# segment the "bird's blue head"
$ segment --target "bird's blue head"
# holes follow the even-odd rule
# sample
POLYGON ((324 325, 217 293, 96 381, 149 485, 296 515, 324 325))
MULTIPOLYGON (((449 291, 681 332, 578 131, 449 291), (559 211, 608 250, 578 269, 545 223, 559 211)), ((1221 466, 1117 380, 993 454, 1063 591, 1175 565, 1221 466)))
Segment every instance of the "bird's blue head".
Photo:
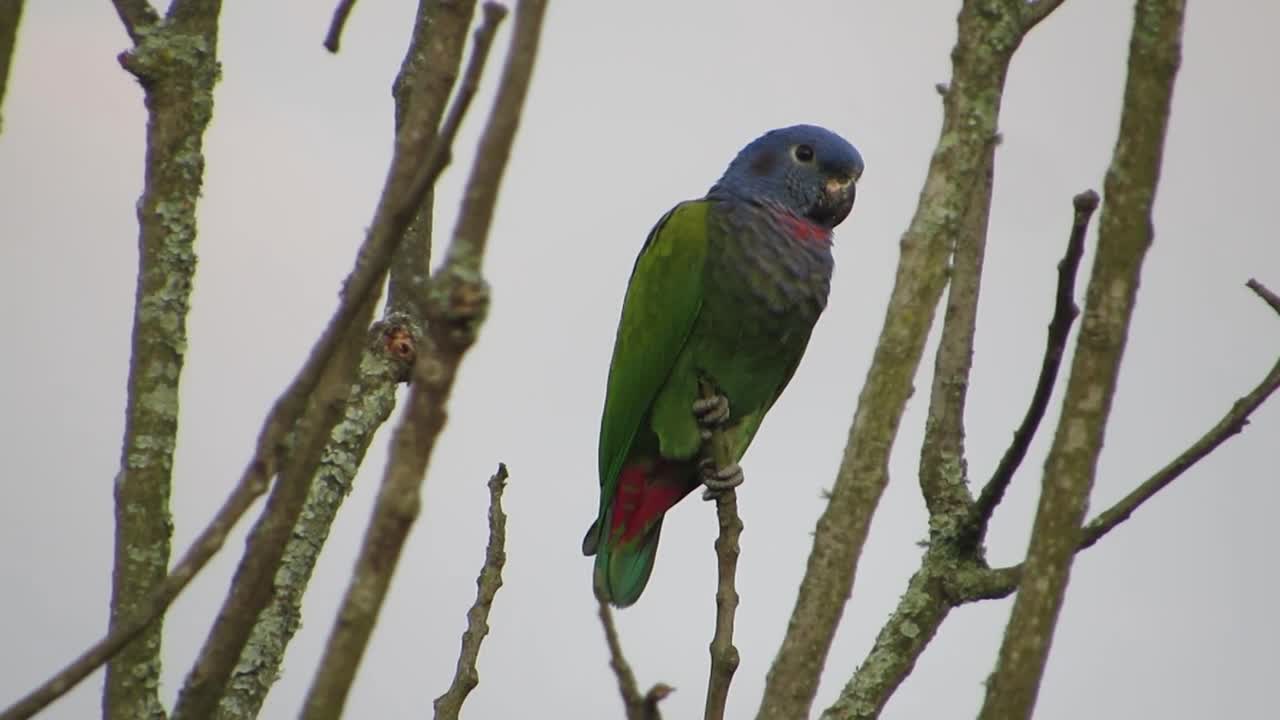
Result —
POLYGON ((712 198, 724 197, 777 206, 827 229, 835 227, 848 216, 855 198, 856 184, 864 169, 863 157, 847 140, 830 131, 814 125, 796 125, 769 131, 746 146, 736 157, 707 195, 712 198))

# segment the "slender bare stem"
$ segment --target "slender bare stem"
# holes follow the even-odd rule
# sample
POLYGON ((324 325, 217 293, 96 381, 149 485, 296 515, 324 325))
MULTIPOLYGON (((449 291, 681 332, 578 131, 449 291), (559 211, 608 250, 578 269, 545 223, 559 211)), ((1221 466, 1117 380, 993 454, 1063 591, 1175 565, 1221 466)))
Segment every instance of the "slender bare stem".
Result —
POLYGON ((972 523, 971 542, 976 545, 984 540, 990 519, 1025 456, 1045 413, 1054 388, 1070 329, 1079 312, 1074 300, 1075 279, 1083 253, 1088 224, 1100 200, 1095 190, 1086 190, 1073 198, 1074 214, 1066 251, 1058 266, 1058 280, 1053 313, 1049 323, 1045 351, 1039 376, 1028 408, 1008 447, 977 500, 972 523))
POLYGON ((501 500, 508 476, 506 465, 500 463, 497 471, 488 482, 490 497, 489 517, 489 536, 482 568, 477 578, 477 597, 467 614, 468 623, 462 638, 461 647, 454 677, 449 688, 434 701, 435 718, 445 720, 456 720, 468 695, 479 683, 477 664, 479 652, 484 638, 489 633, 488 616, 498 590, 502 585, 502 572, 505 562, 506 516, 501 506, 501 500))
POLYGON ((1031 717, 1081 533, 1081 525, 1095 476, 1136 297, 1143 261, 1152 239, 1151 211, 1157 189, 1174 81, 1179 63, 1185 0, 1138 0, 1131 39, 1129 64, 1119 135, 1106 181, 1097 252, 1086 297, 1085 310, 1059 423, 1048 458, 1024 573, 980 717, 984 720, 1017 720, 1031 717))
POLYGON ((340 39, 346 23, 355 5, 355 0, 339 0, 323 43, 324 47, 332 53, 337 53, 340 48, 340 39))
POLYGON ((1270 307, 1280 314, 1280 296, 1263 285, 1257 279, 1251 279, 1246 282, 1246 286, 1252 290, 1270 306, 1270 307))
MULTIPOLYGON (((1075 551, 1079 552, 1092 546, 1128 519, 1145 503, 1246 427, 1252 414, 1272 395, 1280 388, 1280 359, 1249 393, 1238 399, 1221 419, 1184 451, 1138 486, 1123 498, 1096 516, 1083 527, 1075 551)), ((955 600, 957 604, 986 599, 1003 598, 1014 592, 1022 578, 1024 566, 1020 565, 969 573, 956 585, 955 600)))
MULTIPOLYGON (((525 0, 518 5, 511 44, 492 113, 483 133, 476 161, 466 187, 460 216, 443 266, 432 276, 428 311, 427 346, 418 354, 407 408, 392 440, 391 455, 353 576, 306 699, 302 716, 308 720, 339 717, 395 570, 406 535, 420 511, 422 481, 436 441, 446 421, 447 404, 461 359, 473 343, 487 311, 488 291, 480 271, 493 206, 527 91, 534 63, 545 5, 544 0, 525 0)), ((476 34, 476 54, 487 47, 505 10, 492 2, 484 4, 484 20, 476 34)), ((442 135, 458 120, 451 111, 442 135)))
MULTIPOLYGON (((715 630, 709 647, 710 667, 704 714, 706 720, 721 720, 725 715, 729 690, 740 659, 738 650, 733 642, 733 636, 736 612, 739 600, 735 581, 737 564, 740 553, 740 540, 743 524, 738 514, 735 489, 719 492, 715 497, 719 532, 714 546, 717 558, 717 578, 715 630)), ((716 429, 703 447, 703 457, 711 459, 717 469, 728 467, 735 461, 730 440, 722 430, 716 429)), ((707 399, 716 397, 713 383, 700 378, 699 391, 701 397, 707 399)))

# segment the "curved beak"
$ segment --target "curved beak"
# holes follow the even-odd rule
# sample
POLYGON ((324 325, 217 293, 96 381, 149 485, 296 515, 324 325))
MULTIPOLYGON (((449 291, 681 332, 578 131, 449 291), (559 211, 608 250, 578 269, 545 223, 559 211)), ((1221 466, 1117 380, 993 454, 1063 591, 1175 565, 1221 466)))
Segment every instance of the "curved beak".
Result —
POLYGON ((833 228, 840 224, 850 214, 856 195, 856 176, 842 174, 829 176, 823 187, 823 195, 811 214, 812 219, 820 222, 829 227, 833 228))

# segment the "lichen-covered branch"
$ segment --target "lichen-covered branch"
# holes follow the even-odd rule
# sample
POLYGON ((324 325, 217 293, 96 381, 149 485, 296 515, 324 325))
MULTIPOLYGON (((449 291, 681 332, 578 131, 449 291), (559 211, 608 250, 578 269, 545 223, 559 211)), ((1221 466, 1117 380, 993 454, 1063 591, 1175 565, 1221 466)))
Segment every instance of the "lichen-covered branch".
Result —
MULTIPOLYGON (((395 105, 395 126, 398 132, 403 126, 410 106, 421 106, 423 116, 429 118, 433 129, 441 125, 447 102, 457 80, 469 25, 475 14, 476 0, 420 0, 410 43, 393 86, 395 105)), ((413 220, 405 231, 390 271, 387 306, 388 312, 405 313, 420 323, 425 316, 430 276, 433 205, 433 193, 429 192, 421 203, 413 220)), ((476 90, 474 83, 459 89, 460 95, 473 96, 476 90)), ((457 121, 451 125, 441 128, 447 132, 456 132, 457 121)), ((455 107, 455 116, 460 119, 462 106, 455 107)))
MULTIPOLYGON (((24 0, 0 0, 0 107, 2 109, 13 57, 16 47, 17 30, 20 23, 23 8, 24 0)), ((0 132, 3 128, 3 116, 0 112, 0 132)))
MULTIPOLYGON (((725 715, 729 690, 739 662, 739 652, 733 641, 734 627, 739 598, 736 588, 736 571, 743 525, 737 510, 736 491, 732 488, 715 495, 718 526, 718 535, 714 545, 717 559, 716 615, 713 636, 709 647, 710 659, 709 678, 703 716, 707 720, 722 720, 725 715)), ((704 457, 709 458, 717 469, 729 467, 735 461, 730 440, 722 430, 714 429, 703 449, 704 457)), ((711 381, 699 380, 699 393, 702 398, 709 399, 716 395, 711 381)))
POLYGON ((277 678, 287 646, 300 624, 302 597, 338 510, 350 490, 357 471, 377 429, 386 421, 395 405, 395 390, 407 375, 415 354, 412 338, 418 335, 407 317, 393 315, 373 326, 359 363, 356 381, 351 388, 343 419, 333 428, 301 513, 285 549, 272 586, 272 598, 257 619, 214 716, 218 720, 246 720, 257 717, 267 693, 277 678))
POLYGON ((1180 55, 1185 0, 1138 0, 1131 38, 1129 64, 1118 139, 1106 180, 1097 252, 1086 297, 1085 309, 1061 416, 1046 463, 1041 495, 1021 583, 980 717, 986 720, 1015 720, 1031 716, 1081 532, 1081 525, 1093 483, 1134 306, 1142 264, 1153 237, 1151 213, 1158 183, 1171 98, 1180 55))
MULTIPOLYGON (((203 137, 212 116, 213 90, 219 71, 216 54, 219 4, 203 4, 202 11, 155 26, 127 25, 140 41, 121 58, 126 68, 140 80, 148 113, 144 181, 138 208, 138 265, 124 436, 114 492, 116 522, 110 628, 117 629, 144 606, 168 573, 172 527, 169 503, 179 410, 179 385, 187 346, 186 323, 196 263, 196 209, 204 176, 203 137)), ((158 694, 161 666, 161 622, 156 622, 108 663, 102 708, 105 718, 165 718, 158 694)))
POLYGON ((943 126, 914 217, 902 239, 900 261, 882 332, 860 397, 830 501, 817 524, 813 546, 785 638, 769 672, 758 718, 770 720, 787 720, 808 716, 830 645, 855 579, 857 563, 875 509, 888 481, 888 460, 944 285, 954 239, 961 230, 977 183, 982 180, 997 130, 997 121, 1008 64, 1023 35, 1022 0, 965 3, 959 14, 957 43, 953 51, 953 81, 945 93, 943 126))
MULTIPOLYGON (((445 424, 447 405, 459 363, 473 342, 487 312, 488 294, 480 269, 490 217, 531 76, 546 3, 541 0, 525 0, 518 5, 512 39, 492 113, 481 139, 478 154, 464 194, 463 206, 444 265, 432 276, 427 321, 427 336, 416 361, 406 411, 393 437, 389 461, 354 571, 334 627, 308 693, 302 715, 309 720, 339 717, 371 634, 410 527, 420 511, 420 487, 438 435, 445 424)), ((500 5, 485 3, 484 20, 476 36, 475 56, 481 59, 504 12, 500 5)), ((451 112, 440 135, 444 138, 459 116, 451 112)))
MULTIPOLYGON (((219 704, 216 718, 227 720, 256 717, 268 691, 276 679, 286 648, 300 622, 302 596, 323 544, 375 433, 394 408, 396 386, 408 380, 419 338, 423 338, 420 298, 425 296, 426 270, 430 263, 431 212, 432 192, 427 192, 393 256, 385 319, 375 325, 359 361, 356 382, 351 386, 344 418, 332 430, 301 512, 286 547, 274 581, 272 598, 256 621, 219 704)), ((396 85, 396 130, 402 128, 411 101, 417 104, 419 120, 438 127, 456 78, 475 0, 454 3, 422 0, 408 49, 396 85)))
POLYGON ((968 475, 964 446, 964 413, 969 385, 976 330, 977 311, 991 202, 996 140, 993 136, 979 167, 964 211, 965 219, 954 236, 951 274, 942 331, 937 352, 919 468, 919 481, 929 515, 931 543, 953 541, 971 510, 973 500, 967 487, 968 475))
POLYGON ((969 543, 976 546, 984 541, 990 519, 1027 452, 1046 410, 1054 388, 1070 329, 1079 312, 1074 299, 1075 278, 1083 255, 1087 227, 1100 199, 1094 190, 1086 190, 1073 198, 1074 215, 1066 252, 1058 265, 1058 279, 1053 313, 1049 323, 1045 351, 1040 371, 1030 404, 1007 449, 978 497, 971 522, 969 543))
POLYGON ((132 42, 136 44, 142 40, 142 33, 149 29, 161 20, 149 0, 113 0, 114 7, 132 42))
POLYGON ((497 471, 488 482, 490 501, 488 521, 489 536, 482 568, 477 578, 477 597, 467 614, 467 627, 462 637, 461 647, 454 677, 448 689, 434 701, 435 717, 439 720, 456 720, 468 695, 479 683, 477 664, 480 648, 484 638, 489 633, 488 618, 495 597, 502 584, 502 570, 505 564, 506 516, 501 506, 501 500, 508 476, 506 465, 500 463, 497 471))

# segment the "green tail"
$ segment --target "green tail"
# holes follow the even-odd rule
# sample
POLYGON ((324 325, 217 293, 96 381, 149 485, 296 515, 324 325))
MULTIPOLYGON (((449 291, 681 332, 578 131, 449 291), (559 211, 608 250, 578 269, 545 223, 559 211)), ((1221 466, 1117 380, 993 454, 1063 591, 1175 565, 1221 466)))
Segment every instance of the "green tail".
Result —
MULTIPOLYGON (((659 518, 650 530, 639 540, 598 549, 595 565, 594 581, 598 592, 612 604, 620 608, 632 605, 640 597, 650 577, 655 561, 662 523, 659 518)), ((584 554, 596 553, 595 542, 584 542, 584 554)), ((596 527, 594 523, 587 536, 588 540, 594 540, 596 527)))

